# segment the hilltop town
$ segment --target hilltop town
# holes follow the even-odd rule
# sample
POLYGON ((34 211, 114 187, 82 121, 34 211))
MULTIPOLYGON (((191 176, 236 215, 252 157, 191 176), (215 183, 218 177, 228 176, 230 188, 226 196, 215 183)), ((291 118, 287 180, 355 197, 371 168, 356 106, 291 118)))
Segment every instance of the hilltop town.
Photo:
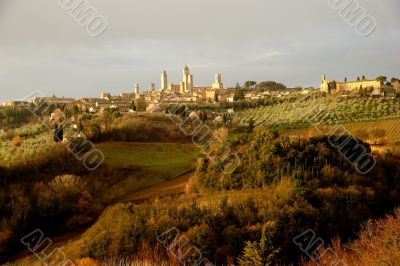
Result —
MULTIPOLYGON (((189 66, 184 66, 182 73, 182 80, 177 84, 169 83, 167 71, 164 70, 161 75, 161 81, 159 89, 153 82, 148 89, 142 90, 139 83, 134 84, 131 92, 121 92, 116 95, 106 92, 102 92, 99 98, 82 98, 78 100, 72 98, 58 97, 35 97, 27 101, 11 101, 3 103, 3 107, 23 106, 32 103, 36 105, 42 102, 49 104, 68 104, 72 103, 77 104, 82 111, 97 112, 108 108, 112 109, 117 108, 122 111, 134 111, 139 110, 144 111, 147 107, 161 104, 180 103, 202 103, 231 102, 235 102, 235 88, 228 88, 224 86, 221 73, 215 74, 214 82, 209 86, 196 86, 194 80, 194 76, 190 71, 189 66)), ((255 90, 257 82, 250 82, 247 88, 247 93, 242 96, 243 100, 250 101, 256 101, 271 95, 278 97, 282 97, 286 96, 290 93, 283 84, 279 84, 272 82, 268 84, 260 84, 273 89, 273 91, 266 90, 258 93, 255 90)), ((241 88, 238 84, 236 88, 241 88)))
POLYGON ((278 98, 283 98, 293 94, 306 94, 320 92, 335 94, 344 97, 357 97, 361 96, 378 97, 393 97, 400 93, 400 80, 393 77, 389 83, 386 77, 381 76, 375 79, 367 79, 365 76, 359 77, 354 81, 348 81, 346 77, 342 83, 334 80, 328 80, 324 74, 321 79, 320 89, 311 87, 307 88, 288 88, 283 84, 271 81, 258 82, 252 81, 247 81, 242 86, 238 84, 233 88, 229 88, 225 87, 220 73, 215 74, 214 81, 210 86, 199 86, 195 84, 194 76, 190 71, 189 67, 185 65, 182 71, 182 80, 176 84, 169 82, 168 74, 166 70, 162 71, 159 89, 155 83, 152 83, 148 89, 142 90, 139 83, 134 84, 131 92, 121 92, 116 95, 106 92, 102 92, 98 98, 82 98, 78 100, 73 98, 59 97, 54 96, 48 97, 41 95, 25 101, 12 101, 4 102, 2 106, 6 107, 27 106, 31 104, 39 105, 41 103, 46 103, 51 105, 70 104, 74 104, 78 106, 81 111, 94 113, 103 111, 105 109, 117 109, 122 112, 148 111, 152 112, 156 112, 162 109, 159 105, 164 105, 180 103, 193 104, 224 103, 231 103, 241 100, 247 102, 257 102, 270 97, 278 98))

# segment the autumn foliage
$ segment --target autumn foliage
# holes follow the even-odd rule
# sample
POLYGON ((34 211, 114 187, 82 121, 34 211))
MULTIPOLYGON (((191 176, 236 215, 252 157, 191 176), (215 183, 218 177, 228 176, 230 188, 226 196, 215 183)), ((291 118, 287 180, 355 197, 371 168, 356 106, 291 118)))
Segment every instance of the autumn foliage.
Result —
POLYGON ((12 139, 12 145, 15 147, 19 147, 22 143, 22 138, 18 135, 16 136, 12 139))
MULTIPOLYGON (((319 254, 330 254, 327 256, 323 256, 323 261, 326 262, 318 265, 329 265, 334 261, 341 261, 350 266, 377 265, 397 265, 400 261, 400 208, 395 210, 394 215, 388 215, 386 218, 377 220, 370 220, 364 224, 358 238, 349 244, 344 244, 339 241, 341 240, 334 240, 331 246, 319 250, 319 254), (328 252, 328 249, 333 250, 336 254, 328 252)), ((316 265, 315 263, 309 262, 303 262, 302 266, 316 265)))

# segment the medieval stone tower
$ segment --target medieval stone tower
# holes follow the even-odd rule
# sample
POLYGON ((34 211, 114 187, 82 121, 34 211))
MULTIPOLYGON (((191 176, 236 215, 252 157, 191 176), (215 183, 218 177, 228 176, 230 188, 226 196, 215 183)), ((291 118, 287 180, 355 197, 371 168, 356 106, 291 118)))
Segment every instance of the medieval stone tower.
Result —
POLYGON ((164 70, 161 75, 161 91, 166 91, 168 88, 168 81, 167 72, 164 70))
POLYGON ((137 95, 140 93, 139 84, 135 84, 134 87, 134 93, 137 95))
POLYGON ((180 84, 180 91, 181 93, 190 92, 193 88, 193 75, 190 74, 190 70, 189 70, 188 66, 185 65, 184 69, 183 70, 183 76, 182 81, 180 84))
POLYGON ((223 89, 222 77, 221 74, 217 73, 215 76, 215 79, 213 85, 212 83, 212 88, 217 89, 223 89))

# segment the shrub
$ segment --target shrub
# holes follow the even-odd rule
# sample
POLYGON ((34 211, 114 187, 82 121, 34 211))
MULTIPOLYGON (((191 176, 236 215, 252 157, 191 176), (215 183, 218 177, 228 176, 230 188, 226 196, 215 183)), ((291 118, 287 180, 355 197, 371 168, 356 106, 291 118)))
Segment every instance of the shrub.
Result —
POLYGON ((9 230, 5 230, 7 231, 0 231, 0 254, 6 252, 8 244, 13 235, 11 231, 9 230))
POLYGON ((95 260, 91 258, 86 257, 81 259, 80 259, 76 261, 76 266, 101 266, 101 264, 95 260))
MULTIPOLYGON (((400 253, 399 249, 400 237, 400 209, 396 209, 394 215, 390 215, 383 219, 375 220, 369 220, 363 227, 358 238, 349 244, 345 245, 340 242, 340 240, 334 240, 329 248, 322 248, 318 251, 324 261, 329 262, 335 262, 340 261, 345 262, 343 264, 351 266, 372 265, 397 265, 400 260, 400 253), (337 254, 332 254, 332 250, 337 254)), ((316 265, 315 263, 303 261, 302 265, 316 265)), ((319 264, 323 266, 328 264, 319 264)))
POLYGON ((56 176, 49 184, 49 185, 56 193, 63 194, 79 194, 83 192, 85 190, 86 184, 80 177, 72 175, 62 175, 60 176, 56 176))
POLYGON ((22 138, 18 135, 14 137, 13 137, 12 141, 12 145, 15 147, 17 147, 21 146, 22 142, 22 138))

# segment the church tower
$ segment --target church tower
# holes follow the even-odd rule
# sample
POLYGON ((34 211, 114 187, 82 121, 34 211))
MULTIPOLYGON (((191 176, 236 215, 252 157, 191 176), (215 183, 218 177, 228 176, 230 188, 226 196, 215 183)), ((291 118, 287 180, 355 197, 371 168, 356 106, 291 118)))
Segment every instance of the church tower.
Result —
POLYGON ((168 81, 167 72, 164 70, 161 75, 161 91, 166 91, 168 87, 168 81))
POLYGON ((325 73, 323 76, 322 74, 321 81, 320 90, 324 92, 328 92, 329 90, 329 82, 326 78, 326 77, 325 73))

